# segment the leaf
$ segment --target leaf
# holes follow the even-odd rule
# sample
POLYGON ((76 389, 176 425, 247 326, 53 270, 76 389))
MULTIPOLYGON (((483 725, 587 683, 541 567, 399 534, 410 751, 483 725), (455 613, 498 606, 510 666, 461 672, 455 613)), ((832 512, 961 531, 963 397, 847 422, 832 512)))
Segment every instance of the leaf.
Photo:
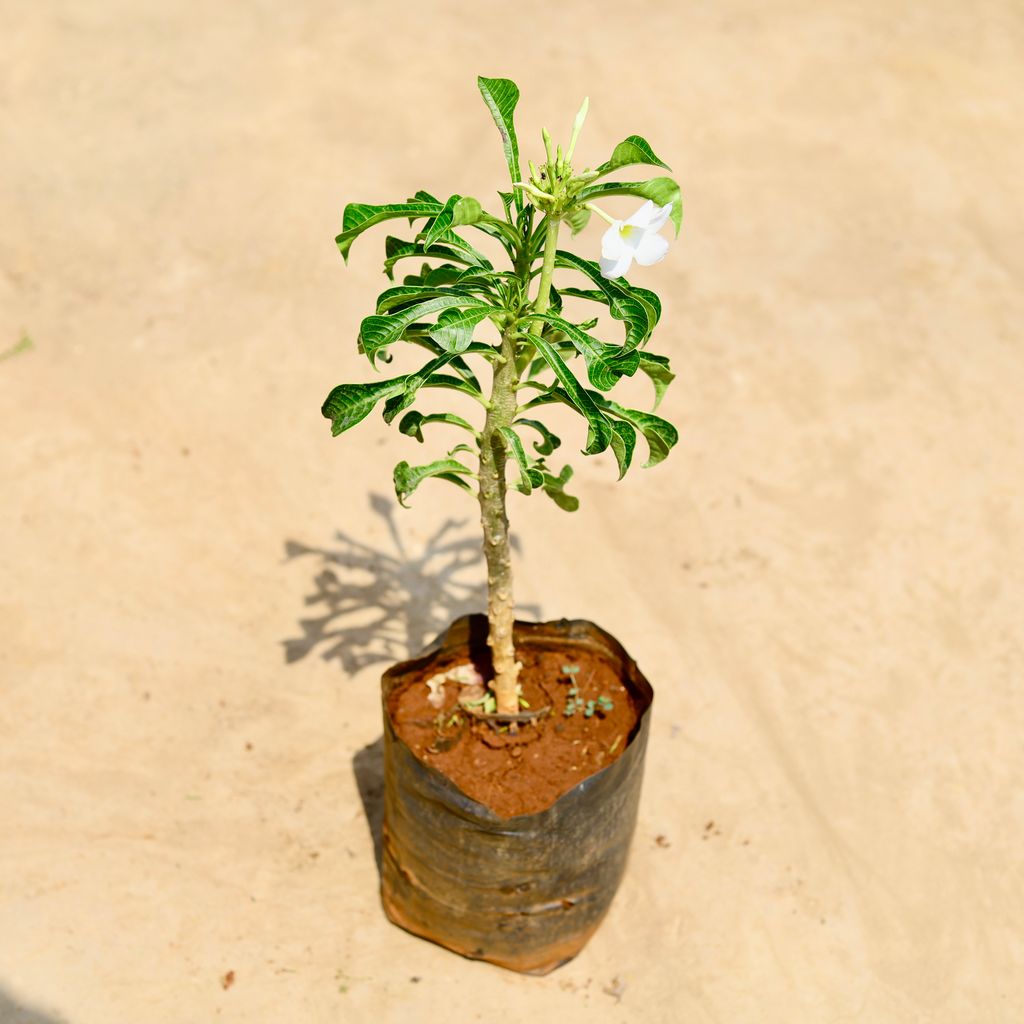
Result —
POLYGON ((576 235, 585 228, 591 217, 591 210, 585 207, 581 206, 573 209, 569 215, 565 217, 565 221, 570 227, 572 236, 576 235))
POLYGON ((645 468, 654 466, 664 460, 678 440, 678 430, 667 421, 653 414, 625 408, 596 394, 594 398, 600 408, 636 427, 644 436, 649 446, 649 458, 645 464, 645 468))
POLYGON ((475 436, 479 436, 475 428, 463 418, 451 413, 436 413, 424 415, 418 411, 414 410, 407 413, 399 423, 399 431, 403 434, 413 437, 423 444, 424 440, 422 430, 423 426, 432 423, 442 423, 460 427, 475 436))
MULTIPOLYGON (((489 360, 495 359, 500 353, 500 348, 481 342, 471 342, 463 351, 463 355, 456 355, 448 365, 472 386, 474 397, 482 397, 482 388, 478 379, 462 356, 470 354, 480 355, 489 360)), ((427 325, 415 325, 404 335, 404 340, 423 348, 438 357, 444 350, 430 336, 419 332, 430 329, 427 325)))
POLYGON ((520 237, 516 228, 509 224, 485 212, 477 220, 473 222, 471 226, 485 233, 499 241, 512 261, 516 259, 520 242, 520 237))
POLYGON ((398 501, 404 507, 408 507, 404 500, 411 495, 423 480, 434 477, 449 481, 472 493, 472 489, 466 480, 462 479, 463 475, 474 476, 473 472, 456 459, 446 458, 428 464, 414 467, 405 461, 400 462, 393 471, 393 480, 398 501))
POLYGON ((461 352, 467 349, 472 340, 474 327, 492 311, 490 307, 483 306, 464 309, 449 309, 442 312, 438 319, 437 324, 427 332, 445 351, 461 352))
POLYGON ((558 476, 546 472, 543 476, 542 489, 559 507, 566 511, 576 511, 579 506, 579 499, 566 493, 563 488, 573 475, 573 469, 567 464, 558 476))
POLYGON ((463 246, 436 244, 427 249, 418 241, 405 241, 389 235, 386 239, 384 271, 389 278, 393 278, 393 268, 399 260, 409 257, 437 258, 491 270, 493 265, 482 255, 462 240, 463 246))
POLYGON ((483 216, 482 206, 479 201, 471 197, 462 197, 455 205, 453 212, 453 226, 468 225, 473 224, 483 216))
POLYGON ((633 376, 639 365, 639 354, 635 351, 602 342, 555 314, 549 312, 532 315, 529 319, 542 319, 559 329, 584 357, 590 382, 598 390, 609 391, 622 376, 633 376))
POLYGON ((357 236, 370 227, 389 219, 404 217, 434 216, 440 212, 442 206, 435 201, 417 199, 406 203, 377 205, 358 203, 351 203, 346 206, 343 215, 343 230, 335 239, 343 258, 347 261, 349 251, 353 242, 357 236))
POLYGON ((587 419, 589 426, 587 444, 583 450, 585 454, 595 454, 606 449, 610 443, 612 431, 609 421, 597 407, 587 391, 581 387, 578 381, 549 342, 541 336, 530 336, 530 341, 538 350, 564 388, 570 404, 587 419))
POLYGON ((502 201, 506 220, 510 225, 514 224, 511 212, 515 196, 513 192, 506 192, 499 190, 498 194, 502 201))
POLYGON ((523 447, 521 439, 511 427, 501 426, 499 430, 507 449, 513 456, 519 468, 520 478, 518 489, 525 494, 531 494, 533 487, 530 471, 530 461, 523 447))
POLYGON ((322 415, 332 421, 332 436, 336 436, 352 427, 365 418, 379 401, 389 398, 403 391, 407 378, 403 376, 394 379, 363 384, 342 384, 332 390, 323 404, 322 415))
MULTIPOLYGON (((510 179, 513 183, 521 181, 518 144, 513 115, 521 93, 515 83, 507 79, 490 79, 480 76, 477 80, 478 87, 501 135, 506 162, 510 173, 510 179)), ((518 210, 523 208, 520 190, 516 190, 514 201, 518 210)))
POLYGON ((613 434, 610 444, 619 468, 619 477, 620 481, 625 475, 631 462, 636 443, 636 432, 628 422, 612 420, 613 434))
POLYGON ((556 254, 556 267, 579 270, 598 287, 599 294, 563 289, 564 293, 606 302, 613 317, 626 323, 626 347, 632 349, 643 345, 650 337, 660 315, 660 301, 655 315, 649 302, 630 286, 618 280, 610 280, 603 277, 598 262, 587 260, 571 252, 559 250, 556 254))
POLYGON ((626 138, 616 146, 610 159, 596 169, 596 176, 602 176, 621 167, 633 165, 640 165, 657 166, 668 170, 672 169, 657 157, 645 139, 635 134, 626 138))
POLYGON ((390 424, 398 413, 403 411, 411 405, 420 387, 424 386, 428 379, 453 359, 455 353, 445 352, 430 362, 426 364, 418 371, 405 377, 402 389, 387 399, 384 406, 383 417, 386 423, 390 424))
POLYGON ((426 248, 433 244, 449 231, 453 224, 455 207, 462 197, 458 195, 452 195, 447 201, 441 210, 426 226, 420 236, 426 248))
POLYGON ((675 377, 669 368, 669 361, 668 357, 653 354, 646 352, 640 352, 640 370, 650 378, 654 386, 655 394, 655 400, 653 408, 657 409, 667 388, 675 377))
MULTIPOLYGON (((483 397, 481 390, 471 382, 464 378, 435 373, 430 376, 422 383, 421 387, 436 387, 459 391, 481 401, 483 397)), ((453 360, 453 364, 458 360, 453 360)))
POLYGON ((457 294, 466 294, 447 287, 433 287, 420 284, 408 285, 404 284, 387 289, 378 296, 376 308, 376 314, 388 313, 397 308, 408 306, 417 300, 421 302, 441 296, 457 294))
POLYGON ((648 199, 660 206, 672 203, 670 217, 678 236, 682 218, 682 208, 679 186, 673 179, 666 177, 658 177, 643 182, 627 183, 615 182, 599 184, 586 187, 579 194, 577 202, 581 204, 594 199, 616 195, 630 195, 648 199))
POLYGON ((397 341, 412 323, 435 312, 454 307, 469 307, 491 309, 488 305, 475 297, 457 294, 446 294, 437 296, 387 315, 372 315, 364 318, 360 326, 359 338, 362 349, 373 364, 378 352, 384 347, 397 341))
POLYGON ((553 434, 547 426, 538 420, 523 418, 515 421, 515 425, 522 425, 531 427, 541 435, 541 441, 534 443, 534 449, 540 455, 544 456, 552 454, 554 450, 562 445, 559 437, 553 434))

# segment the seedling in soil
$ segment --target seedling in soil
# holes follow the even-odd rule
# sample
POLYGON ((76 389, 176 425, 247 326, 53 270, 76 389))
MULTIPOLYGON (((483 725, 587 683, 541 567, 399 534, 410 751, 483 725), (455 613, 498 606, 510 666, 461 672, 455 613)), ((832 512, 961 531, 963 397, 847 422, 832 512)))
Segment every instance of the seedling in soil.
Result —
MULTIPOLYGON (((569 464, 557 469, 547 462, 562 442, 538 416, 552 403, 580 414, 586 425, 585 456, 612 450, 621 480, 632 463, 638 432, 648 444, 647 467, 661 463, 678 439, 676 428, 654 413, 622 406, 605 396, 621 378, 643 373, 653 382, 655 409, 673 377, 668 359, 646 348, 661 315, 661 302, 651 290, 631 284, 624 276, 634 262, 642 267, 661 261, 670 245, 658 231, 669 223, 678 234, 682 215, 679 186, 668 176, 622 181, 606 180, 625 167, 668 168, 643 137, 631 135, 615 146, 609 158, 592 168, 575 169, 572 163, 589 104, 585 100, 574 122, 568 147, 556 146, 543 130, 544 159, 523 173, 514 119, 520 91, 513 81, 480 77, 477 85, 500 134, 510 180, 491 214, 477 198, 455 194, 444 200, 422 190, 403 202, 347 204, 336 241, 344 259, 362 232, 387 220, 413 225, 412 238, 387 237, 384 270, 393 281, 397 263, 412 258, 419 269, 384 291, 358 331, 358 347, 373 366, 392 361, 391 349, 403 341, 427 351, 430 359, 412 373, 334 387, 321 408, 336 436, 361 422, 382 401, 384 422, 398 421, 398 431, 423 443, 425 427, 462 430, 469 442, 447 447, 445 456, 417 466, 402 460, 392 474, 401 505, 427 479, 443 480, 473 495, 479 504, 487 566, 489 635, 494 673, 478 712, 515 725, 521 719, 519 671, 513 637, 514 603, 506 497, 509 487, 525 495, 542 491, 562 509, 573 512, 580 502, 564 490, 574 472, 569 464), (607 222, 596 261, 558 246, 563 225, 576 236, 595 214, 607 222), (410 408, 427 388, 440 388, 483 412, 475 423, 454 411, 423 412, 410 408), (624 221, 613 217, 596 202, 635 196, 644 204, 624 221), (491 249, 503 251, 502 266, 473 244, 472 233, 483 232, 491 249), (600 329, 596 318, 581 316, 576 307, 589 301, 611 317, 600 329), (482 366, 490 370, 490 389, 477 374, 482 366), (620 341, 607 340, 612 326, 624 332, 620 341), (533 436, 532 453, 523 435, 533 436)), ((572 709, 588 710, 575 694, 572 709)))

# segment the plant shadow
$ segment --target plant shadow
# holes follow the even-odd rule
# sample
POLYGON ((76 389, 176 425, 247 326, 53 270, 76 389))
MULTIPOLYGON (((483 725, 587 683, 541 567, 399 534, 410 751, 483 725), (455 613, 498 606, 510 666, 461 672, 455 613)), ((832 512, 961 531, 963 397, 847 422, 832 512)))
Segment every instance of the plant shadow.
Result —
MULTIPOLYGON (((282 641, 286 663, 294 663, 315 653, 325 661, 337 661, 348 674, 376 664, 391 664, 417 655, 459 616, 484 610, 487 602, 486 572, 479 533, 465 530, 469 521, 449 518, 424 541, 415 543, 404 538, 395 520, 396 502, 376 493, 370 497, 370 509, 386 524, 390 545, 375 548, 339 530, 330 546, 312 546, 290 538, 285 543, 286 560, 309 559, 314 564, 313 591, 305 599, 305 605, 316 613, 298 620, 301 635, 282 641)), ((369 828, 378 872, 381 868, 384 797, 383 735, 354 754, 352 768, 369 828)), ((540 609, 534 604, 517 609, 525 618, 540 618, 540 609)))
MULTIPOLYGON (((391 546, 375 548, 339 530, 331 546, 312 546, 290 539, 285 542, 286 560, 305 558, 315 561, 314 590, 304 600, 317 614, 299 619, 300 636, 283 641, 286 663, 294 663, 316 652, 324 661, 336 660, 350 674, 374 664, 389 664, 414 656, 459 616, 485 609, 487 598, 483 553, 478 535, 462 532, 468 521, 449 518, 425 541, 414 544, 405 541, 395 521, 395 502, 376 493, 370 497, 371 510, 386 524, 391 546)), ((535 619, 540 613, 535 605, 520 608, 522 614, 535 619)))
POLYGON ((64 1019, 48 1015, 17 1002, 2 988, 0 988, 0 1024, 63 1024, 64 1019))

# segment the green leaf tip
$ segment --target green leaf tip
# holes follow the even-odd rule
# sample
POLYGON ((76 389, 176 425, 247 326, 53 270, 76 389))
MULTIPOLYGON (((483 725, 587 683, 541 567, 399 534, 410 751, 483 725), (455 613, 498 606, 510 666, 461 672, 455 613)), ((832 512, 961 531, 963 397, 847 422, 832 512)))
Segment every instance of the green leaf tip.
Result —
POLYGON ((472 492, 472 488, 463 476, 476 476, 470 469, 454 458, 444 458, 428 464, 419 466, 412 466, 404 460, 394 467, 393 478, 396 494, 400 504, 407 508, 405 499, 413 493, 422 481, 431 477, 445 480, 467 491, 472 492))
POLYGON ((625 166, 636 165, 658 166, 666 170, 671 170, 670 166, 656 156, 648 142, 640 136, 634 135, 628 137, 616 146, 610 159, 596 169, 596 175, 600 177, 612 171, 625 166))
MULTIPOLYGON (((501 136, 506 161, 512 183, 520 181, 519 147, 514 122, 514 112, 520 96, 519 88, 512 80, 479 76, 477 80, 478 88, 492 116, 501 136)), ((521 193, 516 189, 515 202, 517 209, 521 209, 523 204, 521 193)))
POLYGON ((412 219, 427 216, 435 216, 442 211, 442 204, 429 198, 417 198, 404 203, 378 205, 361 203, 349 203, 345 208, 343 215, 343 231, 334 239, 343 258, 347 261, 348 255, 355 238, 368 228, 389 219, 404 217, 412 219))

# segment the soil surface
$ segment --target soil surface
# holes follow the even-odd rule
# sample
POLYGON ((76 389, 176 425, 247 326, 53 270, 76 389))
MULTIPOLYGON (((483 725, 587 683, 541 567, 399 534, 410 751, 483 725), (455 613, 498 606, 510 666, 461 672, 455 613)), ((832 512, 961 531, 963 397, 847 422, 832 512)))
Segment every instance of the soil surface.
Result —
POLYGON ((396 732, 422 762, 437 768, 468 795, 504 818, 543 811, 579 782, 614 762, 624 750, 639 716, 632 697, 611 666, 595 654, 575 649, 570 653, 520 648, 522 696, 532 714, 549 710, 531 721, 518 724, 517 730, 472 715, 458 706, 459 685, 446 684, 444 705, 440 710, 428 702, 427 678, 469 661, 465 657, 446 664, 435 664, 391 695, 389 708, 396 732))

